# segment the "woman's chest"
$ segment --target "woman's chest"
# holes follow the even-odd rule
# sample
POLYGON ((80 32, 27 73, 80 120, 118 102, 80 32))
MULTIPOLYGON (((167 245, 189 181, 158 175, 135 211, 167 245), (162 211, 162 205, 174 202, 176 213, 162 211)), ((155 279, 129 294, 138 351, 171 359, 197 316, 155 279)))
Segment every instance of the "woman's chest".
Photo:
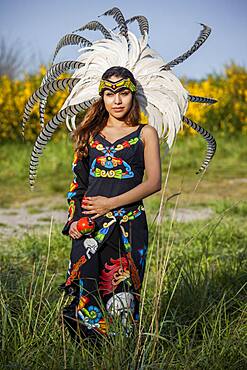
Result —
POLYGON ((141 140, 138 136, 130 138, 129 140, 124 140, 114 145, 100 139, 100 135, 96 135, 96 137, 90 142, 89 149, 89 155, 90 175, 96 177, 106 177, 125 178, 134 177, 135 172, 139 169, 144 168, 144 161, 143 144, 141 140))

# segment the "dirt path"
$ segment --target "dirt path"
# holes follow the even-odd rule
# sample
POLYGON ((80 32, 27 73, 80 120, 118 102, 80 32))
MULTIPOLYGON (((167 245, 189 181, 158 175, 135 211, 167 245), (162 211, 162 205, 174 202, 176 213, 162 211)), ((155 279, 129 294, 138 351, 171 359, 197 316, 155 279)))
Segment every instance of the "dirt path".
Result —
MULTIPOLYGON (((28 201, 19 206, 14 207, 10 209, 0 208, 0 239, 3 240, 12 236, 16 236, 21 237, 26 234, 34 232, 39 234, 48 231, 52 216, 53 218, 53 225, 60 224, 60 225, 65 223, 67 218, 67 205, 63 197, 53 197, 49 199, 36 198, 28 201)), ((213 210, 209 208, 194 209, 188 208, 179 208, 174 212, 171 208, 166 212, 165 216, 178 222, 190 222, 196 220, 204 220, 211 218, 214 214, 213 210)), ((161 222, 163 221, 157 218, 156 222, 161 222)))

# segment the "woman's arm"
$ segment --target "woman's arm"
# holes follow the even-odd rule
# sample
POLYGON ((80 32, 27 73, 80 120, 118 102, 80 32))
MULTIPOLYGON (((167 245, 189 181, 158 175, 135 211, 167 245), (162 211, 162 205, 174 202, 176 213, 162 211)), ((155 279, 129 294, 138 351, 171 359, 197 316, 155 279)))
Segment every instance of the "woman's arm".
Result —
POLYGON ((161 183, 162 179, 161 172, 161 166, 160 153, 159 138, 156 129, 151 126, 145 126, 142 130, 144 145, 144 155, 145 169, 147 177, 147 180, 128 191, 120 195, 110 198, 109 201, 112 209, 119 207, 123 205, 132 203, 142 199, 160 190, 161 190, 161 183))
POLYGON ((74 158, 72 165, 72 169, 74 174, 74 178, 70 186, 69 192, 67 194, 67 199, 69 206, 68 213, 68 219, 62 231, 63 235, 69 235, 70 226, 73 222, 77 221, 82 217, 82 213, 81 202, 84 195, 88 187, 89 167, 88 158, 83 157, 80 161, 75 153, 74 158))
POLYGON ((86 197, 83 203, 83 208, 87 210, 82 212, 94 219, 108 212, 112 209, 120 207, 127 204, 133 203, 146 197, 160 190, 161 188, 161 170, 160 151, 158 135, 156 129, 150 126, 146 126, 142 129, 144 145, 144 158, 147 180, 128 191, 120 195, 113 197, 96 196, 86 197))

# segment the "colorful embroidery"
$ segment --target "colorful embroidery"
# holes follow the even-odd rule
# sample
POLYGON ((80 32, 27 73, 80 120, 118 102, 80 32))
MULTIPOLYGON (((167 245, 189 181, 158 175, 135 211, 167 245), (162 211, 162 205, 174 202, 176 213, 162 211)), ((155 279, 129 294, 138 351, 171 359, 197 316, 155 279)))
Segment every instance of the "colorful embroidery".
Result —
POLYGON ((90 171, 90 175, 94 177, 100 177, 104 178, 108 177, 111 178, 124 179, 134 177, 134 173, 131 168, 129 164, 121 158, 115 156, 116 152, 124 149, 125 148, 135 144, 140 140, 138 136, 127 141, 125 139, 123 142, 114 146, 114 144, 109 146, 105 146, 97 140, 90 140, 90 146, 97 149, 99 151, 103 152, 104 156, 99 156, 94 159, 91 165, 90 171), (124 166, 124 170, 122 169, 114 169, 114 167, 120 166, 124 166), (101 169, 96 165, 99 164, 107 169, 101 169))
MULTIPOLYGON (((137 269, 131 256, 131 245, 128 239, 128 232, 124 228, 122 224, 137 217, 141 215, 141 211, 145 209, 143 205, 139 205, 136 210, 130 211, 126 214, 126 211, 124 207, 118 210, 114 210, 104 215, 111 220, 108 222, 104 222, 103 227, 94 234, 93 238, 100 243, 102 243, 109 231, 111 225, 112 225, 120 219, 120 223, 119 221, 121 232, 122 230, 121 236, 124 243, 124 248, 127 253, 126 257, 128 260, 130 268, 130 272, 133 283, 136 290, 140 289, 140 280, 137 269)), ((71 284, 76 277, 78 277, 80 267, 89 259, 91 258, 91 255, 83 255, 73 266, 71 270, 70 275, 67 280, 65 285, 67 286, 71 284)), ((97 251, 94 249, 94 253, 97 251)))
POLYGON ((68 200, 75 196, 76 194, 75 190, 78 188, 78 184, 76 179, 76 175, 74 170, 79 160, 77 153, 75 153, 74 156, 72 164, 72 170, 74 174, 75 175, 73 180, 71 184, 70 183, 70 188, 68 193, 67 194, 67 198, 68 200))
POLYGON ((143 248, 139 248, 138 251, 140 255, 140 265, 143 270, 144 267, 146 258, 147 250, 147 245, 143 245, 145 246, 143 248))
POLYGON ((130 269, 131 278, 135 289, 136 291, 140 291, 139 290, 141 286, 141 283, 140 278, 138 272, 138 271, 132 257, 130 252, 129 251, 126 255, 127 258, 129 263, 130 269))
POLYGON ((65 286, 67 286, 71 285, 74 280, 74 279, 78 277, 79 270, 82 265, 86 263, 87 259, 86 259, 85 255, 82 255, 78 261, 74 264, 70 272, 70 275, 66 281, 65 286))
POLYGON ((85 306, 89 303, 90 299, 86 296, 82 296, 81 295, 79 304, 77 307, 77 314, 80 321, 89 329, 94 329, 101 333, 101 334, 105 334, 107 330, 108 327, 106 322, 99 307, 98 307, 94 305, 90 305, 87 307, 85 306))
POLYGON ((121 257, 117 259, 110 258, 111 265, 107 263, 105 263, 105 269, 102 270, 100 277, 101 280, 99 284, 99 290, 101 290, 103 295, 104 296, 113 292, 121 282, 126 280, 127 284, 131 285, 130 279, 130 272, 128 268, 128 261, 125 257, 121 257))
POLYGON ((68 221, 71 221, 73 219, 75 211, 75 202, 74 200, 70 200, 69 204, 69 208, 68 210, 69 214, 68 221))

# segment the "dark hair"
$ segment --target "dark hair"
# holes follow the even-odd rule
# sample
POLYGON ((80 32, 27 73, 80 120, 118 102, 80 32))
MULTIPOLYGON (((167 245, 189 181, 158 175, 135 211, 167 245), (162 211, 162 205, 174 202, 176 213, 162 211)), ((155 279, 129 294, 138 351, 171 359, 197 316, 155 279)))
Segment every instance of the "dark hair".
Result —
MULTIPOLYGON (((82 158, 83 156, 87 156, 88 152, 87 146, 89 142, 89 140, 102 130, 105 126, 107 122, 109 115, 105 108, 103 99, 101 96, 87 111, 81 123, 77 126, 76 130, 72 133, 72 137, 74 141, 75 146, 75 150, 79 158, 82 158)), ((102 76, 102 79, 108 79, 113 76, 124 78, 129 78, 136 86, 136 81, 132 73, 127 69, 123 67, 118 66, 114 66, 106 70, 102 76)), ((140 116, 140 109, 139 104, 136 97, 133 92, 133 101, 132 106, 126 118, 127 125, 132 126, 136 126, 139 124, 140 116)))
POLYGON ((119 66, 115 66, 106 70, 102 76, 103 81, 104 80, 108 80, 113 76, 124 78, 126 79, 129 78, 136 87, 136 81, 131 71, 130 72, 127 68, 119 66))

